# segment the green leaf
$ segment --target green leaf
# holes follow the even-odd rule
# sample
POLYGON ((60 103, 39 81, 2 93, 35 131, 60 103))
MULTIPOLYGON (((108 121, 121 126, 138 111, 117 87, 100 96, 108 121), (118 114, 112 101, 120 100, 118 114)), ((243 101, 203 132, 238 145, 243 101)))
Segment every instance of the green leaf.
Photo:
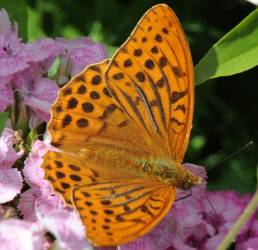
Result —
POLYGON ((57 56, 51 66, 49 70, 48 71, 48 78, 53 79, 54 79, 54 78, 56 75, 58 71, 59 65, 60 67, 61 60, 60 56, 57 56))
POLYGON ((195 67, 195 79, 196 85, 198 85, 209 79, 223 76, 227 76, 242 72, 252 68, 258 65, 258 9, 256 9, 221 39, 216 43, 212 47, 204 57, 200 61, 195 67))
POLYGON ((5 9, 8 13, 9 17, 10 17, 11 21, 14 21, 18 23, 19 37, 22 37, 24 41, 27 41, 27 23, 28 17, 27 8, 25 0, 0 0, 0 8, 1 8, 5 9))
POLYGON ((4 130, 6 124, 9 114, 8 112, 3 112, 1 113, 0 114, 0 135, 1 135, 3 130, 4 130))

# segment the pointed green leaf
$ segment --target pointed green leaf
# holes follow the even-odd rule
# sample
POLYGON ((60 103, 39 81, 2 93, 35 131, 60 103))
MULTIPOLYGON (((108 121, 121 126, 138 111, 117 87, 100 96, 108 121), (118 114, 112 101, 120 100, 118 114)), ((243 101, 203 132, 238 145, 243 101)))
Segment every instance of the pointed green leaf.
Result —
POLYGON ((208 80, 214 78, 222 76, 227 76, 242 72, 252 68, 258 65, 258 9, 256 9, 214 45, 195 67, 195 79, 196 85, 208 80))

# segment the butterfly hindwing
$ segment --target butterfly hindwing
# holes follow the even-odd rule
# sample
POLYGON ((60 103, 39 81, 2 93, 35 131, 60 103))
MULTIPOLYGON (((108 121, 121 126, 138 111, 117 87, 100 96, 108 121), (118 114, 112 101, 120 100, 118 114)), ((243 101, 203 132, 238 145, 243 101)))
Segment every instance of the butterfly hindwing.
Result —
MULTIPOLYGON (((152 140, 153 145, 158 144, 162 151, 169 155, 175 160, 182 161, 188 143, 192 120, 194 92, 193 79, 193 67, 189 48, 180 24, 175 14, 167 5, 160 4, 150 9, 142 18, 129 38, 120 48, 111 60, 106 73, 106 80, 116 99, 127 111, 132 120, 147 133, 152 140)), ((156 154, 162 154, 157 149, 156 154)))
POLYGON ((44 157, 44 161, 42 165, 45 171, 45 178, 50 181, 53 187, 56 191, 62 195, 67 204, 72 205, 72 191, 76 185, 81 185, 84 183, 91 183, 97 181, 100 176, 100 174, 95 167, 95 169, 88 167, 84 160, 77 156, 72 153, 67 153, 51 151, 48 151, 44 157))
POLYGON ((122 179, 116 180, 105 180, 87 185, 79 186, 74 189, 73 196, 74 204, 78 211, 86 227, 87 235, 90 240, 97 246, 110 246, 123 244, 143 235, 152 229, 167 213, 175 199, 175 188, 169 186, 162 183, 149 182, 142 179, 122 179))
POLYGON ((83 222, 86 227, 87 237, 96 245, 109 246, 122 244, 134 239, 150 231, 167 213, 174 201, 176 192, 174 187, 159 181, 154 178, 140 178, 136 175, 131 175, 124 171, 120 170, 115 172, 86 160, 78 155, 61 152, 57 152, 49 151, 44 158, 43 167, 45 170, 45 177, 51 182, 54 189, 63 196, 67 204, 74 205, 81 217, 83 222))

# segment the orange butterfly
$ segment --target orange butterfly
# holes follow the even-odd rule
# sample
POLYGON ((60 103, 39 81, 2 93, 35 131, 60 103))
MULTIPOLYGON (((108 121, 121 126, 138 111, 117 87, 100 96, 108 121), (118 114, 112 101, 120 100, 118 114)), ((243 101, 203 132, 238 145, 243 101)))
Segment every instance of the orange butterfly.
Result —
POLYGON ((52 137, 52 144, 60 150, 59 152, 48 152, 45 157, 43 167, 46 173, 46 177, 52 184, 55 190, 63 195, 66 202, 77 209, 86 228, 88 238, 97 246, 111 246, 125 243, 145 234, 155 227, 166 214, 175 200, 176 188, 188 189, 197 184, 201 184, 201 179, 183 167, 182 162, 188 143, 192 122, 194 96, 193 67, 189 47, 180 24, 174 12, 166 4, 160 4, 153 7, 143 16, 129 38, 118 50, 110 61, 105 61, 88 67, 80 74, 75 77, 64 87, 60 90, 58 98, 52 108, 52 118, 48 126, 48 130, 52 137))

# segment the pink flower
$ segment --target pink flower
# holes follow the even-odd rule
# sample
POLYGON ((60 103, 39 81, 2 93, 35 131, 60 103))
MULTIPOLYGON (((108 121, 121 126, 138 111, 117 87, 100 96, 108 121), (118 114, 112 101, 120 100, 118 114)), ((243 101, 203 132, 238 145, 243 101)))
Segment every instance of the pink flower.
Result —
MULTIPOLYGON (((107 52, 104 46, 98 43, 94 43, 91 39, 86 37, 76 39, 72 40, 67 40, 60 38, 55 39, 59 44, 62 49, 63 49, 62 56, 61 68, 58 70, 60 71, 59 78, 64 79, 66 76, 66 81, 72 76, 76 75, 83 70, 86 66, 91 64, 96 63, 107 58, 107 52)), ((60 80, 58 81, 60 84, 60 80)))
POLYGON ((23 155, 23 151, 21 148, 17 153, 12 146, 15 144, 15 131, 8 128, 5 128, 0 138, 0 204, 10 201, 18 194, 19 194, 22 188, 23 184, 23 180, 20 172, 16 168, 11 168, 15 161, 23 155))
POLYGON ((46 78, 37 78, 34 83, 33 86, 29 92, 25 97, 24 95, 24 103, 31 108, 36 115, 42 120, 46 122, 48 122, 50 118, 50 109, 57 96, 58 89, 59 89, 57 85, 53 81, 46 78))
POLYGON ((55 236, 56 240, 54 243, 55 245, 55 249, 61 249, 72 250, 76 249, 81 250, 85 249, 90 249, 90 243, 86 240, 85 235, 84 227, 80 219, 77 214, 73 210, 63 209, 52 209, 45 217, 41 217, 40 220, 41 225, 55 236))
POLYGON ((127 250, 144 249, 153 250, 157 250, 156 246, 155 245, 151 240, 148 240, 144 237, 142 237, 132 242, 127 244, 121 245, 119 249, 122 250, 127 250))
POLYGON ((207 223, 214 227, 217 232, 222 232, 227 233, 227 230, 230 229, 242 212, 244 208, 244 204, 241 201, 241 197, 232 191, 225 191, 223 192, 207 192, 206 195, 207 198, 202 202, 203 214, 207 223), (210 204, 212 204, 212 209, 210 204))
MULTIPOLYGON (((236 240, 236 250, 246 250, 244 249, 256 250, 256 249, 258 245, 258 221, 257 214, 254 214, 252 218, 245 224, 248 226, 243 229, 245 230, 242 230, 240 236, 239 234, 236 240)), ((246 195, 245 197, 250 200, 250 196, 246 195)))
POLYGON ((21 54, 22 48, 23 50, 23 45, 17 35, 17 26, 15 25, 11 25, 8 15, 5 10, 1 10, 0 13, 1 26, 0 27, 0 78, 9 76, 14 74, 15 73, 25 69, 28 65, 21 54))
POLYGON ((16 169, 2 169, 4 170, 0 170, 0 204, 13 200, 14 197, 18 194, 19 194, 22 188, 23 184, 23 180, 20 172, 16 169))
POLYGON ((25 165, 23 171, 25 181, 29 184, 31 188, 21 194, 20 201, 18 207, 22 214, 27 220, 34 221, 38 220, 38 215, 44 215, 48 213, 52 209, 59 208, 63 208, 65 206, 63 201, 61 197, 53 191, 48 181, 44 179, 44 170, 40 167, 43 161, 42 157, 44 156, 48 149, 55 149, 50 146, 45 146, 47 145, 43 142, 37 139, 32 146, 32 149, 28 157, 25 161, 25 165))
POLYGON ((15 151, 15 150, 13 147, 17 138, 16 132, 9 128, 5 128, 0 138, 0 169, 3 168, 11 168, 12 166, 18 158, 19 159, 23 154, 24 152, 21 148, 19 151, 15 151))
POLYGON ((53 61, 55 57, 62 53, 62 49, 60 45, 54 40, 49 38, 43 38, 45 39, 40 39, 32 43, 25 44, 25 45, 22 52, 26 58, 26 60, 30 62, 31 63, 36 63, 40 62, 42 70, 43 71, 47 72, 53 61))
POLYGON ((23 249, 30 250, 36 250, 43 249, 44 240, 43 233, 36 225, 29 222, 24 221, 16 219, 7 219, 9 220, 4 220, 0 221, 0 250, 8 250, 6 249, 15 250, 23 249))
POLYGON ((40 167, 43 161, 42 157, 44 156, 48 149, 43 141, 38 140, 33 143, 31 151, 24 163, 24 167, 23 172, 25 180, 30 186, 31 187, 35 187, 42 188, 49 185, 49 182, 44 179, 44 170, 40 167))
POLYGON ((18 208, 22 215, 24 220, 34 222, 38 221, 37 220, 36 212, 35 210, 35 206, 37 199, 41 196, 41 192, 39 188, 31 188, 27 190, 20 195, 20 199, 19 201, 18 208))
POLYGON ((241 243, 236 246, 236 250, 257 250, 258 242, 258 237, 254 237, 256 238, 252 238, 248 239, 245 241, 241 243))
POLYGON ((30 124, 33 128, 43 121, 48 122, 50 115, 50 108, 57 96, 58 89, 59 89, 56 83, 48 78, 42 77, 42 74, 46 74, 46 70, 42 68, 44 63, 40 64, 34 63, 31 67, 23 71, 18 73, 13 76, 13 81, 19 93, 23 98, 23 103, 29 107, 30 107, 32 111, 30 117, 30 124), (35 119, 36 116, 39 119, 35 119))

